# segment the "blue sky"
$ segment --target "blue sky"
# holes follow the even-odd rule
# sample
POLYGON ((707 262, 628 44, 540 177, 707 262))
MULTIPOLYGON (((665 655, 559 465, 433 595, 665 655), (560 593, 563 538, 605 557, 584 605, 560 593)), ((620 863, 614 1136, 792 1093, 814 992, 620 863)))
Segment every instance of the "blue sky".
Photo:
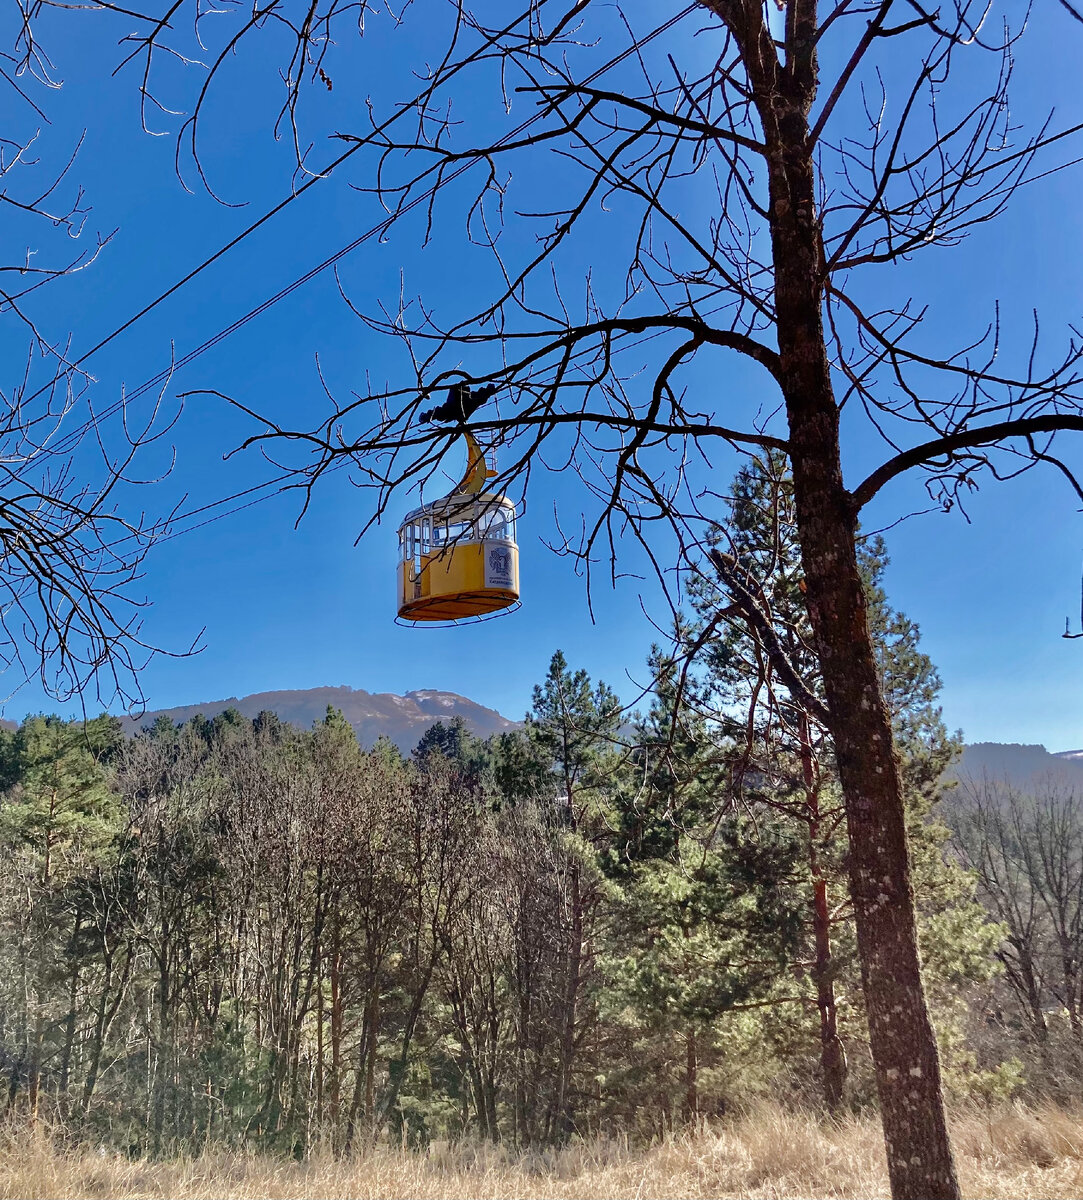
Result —
MULTIPOLYGON (((554 535, 554 510, 573 523, 583 510, 582 485, 569 473, 537 473, 520 528, 523 609, 482 626, 408 630, 394 625, 395 527, 387 522, 354 545, 368 502, 340 471, 326 481, 297 529, 298 498, 280 496, 176 537, 155 549, 144 578, 147 640, 180 651, 204 629, 200 655, 152 660, 142 678, 149 706, 158 707, 270 690, 344 684, 373 691, 448 688, 518 718, 555 648, 630 699, 645 680, 644 659, 664 610, 650 581, 596 582, 592 622, 581 577, 543 546, 554 535)), ((87 136, 73 172, 93 207, 89 228, 119 231, 93 268, 50 289, 41 317, 56 336, 70 328, 77 349, 91 346, 287 192, 290 150, 267 129, 277 81, 256 52, 242 52, 211 99, 205 126, 206 163, 219 194, 248 207, 224 208, 197 186, 186 192, 174 175, 174 138, 148 136, 140 127, 137 74, 110 75, 125 27, 99 13, 47 14, 40 33, 64 87, 32 93, 51 118, 42 153, 58 159, 85 128, 87 136)), ((888 595, 922 627, 925 648, 942 671, 945 719, 972 740, 1040 742, 1055 750, 1083 747, 1083 643, 1060 639, 1066 615, 1078 626, 1083 529, 1078 502, 1058 476, 1036 473, 1011 483, 986 485, 960 514, 919 516, 889 531, 888 595)), ((92 359, 96 402, 107 403, 197 344, 344 245, 379 218, 378 206, 341 176, 318 184, 235 251, 92 359)), ((1029 328, 1031 308, 1040 308, 1051 333, 1080 318, 1083 251, 1079 167, 1025 188, 1009 213, 958 250, 925 254, 894 283, 925 297, 961 338, 987 321, 993 299, 1003 300, 1006 327, 1029 328)), ((267 413, 320 415, 326 410, 315 361, 337 395, 404 373, 401 354, 351 315, 328 271, 172 378, 164 396, 213 387, 267 413)), ((177 462, 168 478, 132 501, 158 512, 184 497, 191 508, 240 490, 274 473, 255 451, 223 459, 255 426, 220 400, 201 394, 187 399, 173 437, 177 462)), ((394 302, 400 279, 444 309, 485 290, 470 253, 439 237, 422 250, 417 224, 408 223, 383 244, 370 242, 341 265, 342 285, 361 303, 394 302)), ((1075 70, 1083 31, 1048 9, 1037 17, 1018 54, 1015 100, 1020 122, 1054 111, 1055 127, 1083 120, 1075 70)), ((335 93, 323 99, 329 129, 361 119, 363 97, 398 87, 409 58, 422 59, 429 47, 395 40, 377 25, 352 71, 335 70, 335 93)), ((892 484, 866 515, 866 525, 887 524, 923 501, 918 480, 892 484)), ((8 674, 6 716, 55 707, 41 692, 8 674)), ((188 102, 200 69, 174 64, 160 79, 161 95, 188 102)), ((484 98, 467 91, 455 98, 462 119, 486 120, 484 98)), ((41 123, 9 91, 3 106, 22 130, 41 123)), ((747 376, 723 361, 719 387, 749 388, 747 376)), ((6 355, 17 351, 20 336, 10 325, 0 332, 6 355)), ((867 447, 858 443, 848 474, 860 479, 867 447)), ((147 459, 148 475, 167 463, 164 446, 147 459)), ((737 465, 721 459, 714 468, 723 483, 737 465)), ((319 143, 313 159, 331 158, 338 144, 319 143)), ((179 119, 159 114, 158 129, 176 131, 179 119)))

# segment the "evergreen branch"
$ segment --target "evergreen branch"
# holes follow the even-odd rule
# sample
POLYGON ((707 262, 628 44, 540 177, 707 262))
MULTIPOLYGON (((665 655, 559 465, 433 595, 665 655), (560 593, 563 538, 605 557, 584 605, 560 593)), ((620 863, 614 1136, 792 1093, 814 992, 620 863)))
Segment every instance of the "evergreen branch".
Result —
POLYGON ((825 726, 829 726, 830 718, 827 708, 812 692, 801 678, 780 644, 767 614, 748 588, 739 578, 740 565, 735 557, 713 547, 708 554, 723 583, 766 654, 772 666, 793 697, 810 716, 825 726))

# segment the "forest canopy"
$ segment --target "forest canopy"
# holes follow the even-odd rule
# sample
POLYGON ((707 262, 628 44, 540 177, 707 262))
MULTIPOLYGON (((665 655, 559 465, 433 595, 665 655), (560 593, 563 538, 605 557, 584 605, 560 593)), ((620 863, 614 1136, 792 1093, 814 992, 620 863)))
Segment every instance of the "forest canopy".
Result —
MULTIPOLYGON (((304 731, 271 715, 160 720, 130 739, 109 716, 84 724, 37 716, 0 736, 0 837, 13 864, 0 900, 0 1042, 9 1111, 52 1115, 79 1133, 142 1155, 216 1139, 302 1153, 320 1144, 344 1151, 387 1136, 397 1142, 472 1135, 521 1147, 561 1144, 578 1135, 620 1131, 647 1138, 689 1119, 723 1114, 767 1093, 835 1112, 876 1103, 845 867, 847 844, 831 735, 779 681, 769 679, 753 638, 702 639, 726 597, 705 573, 689 613, 649 661, 652 689, 631 707, 556 652, 521 728, 482 741, 459 720, 433 725, 407 759, 386 740, 366 751, 338 711, 304 731)), ((878 589, 884 547, 871 542, 863 560, 881 672, 902 755, 920 934, 928 989, 952 1094, 975 1099, 1029 1092, 1071 1094, 1078 1023, 1036 1025, 1013 971, 998 973, 1011 933, 937 816, 943 770, 959 749, 935 705, 940 682, 912 624, 878 589)), ((737 477, 733 496, 744 564, 768 563, 772 606, 801 645, 806 621, 792 532, 792 498, 783 460, 769 456, 737 477)), ((818 691, 814 656, 801 665, 818 691)))

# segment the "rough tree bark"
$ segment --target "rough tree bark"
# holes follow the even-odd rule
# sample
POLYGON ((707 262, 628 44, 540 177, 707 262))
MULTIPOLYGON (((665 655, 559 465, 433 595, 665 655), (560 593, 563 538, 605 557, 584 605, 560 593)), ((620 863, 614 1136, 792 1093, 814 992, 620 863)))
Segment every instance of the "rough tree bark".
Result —
POLYGON ((821 866, 820 855, 822 830, 819 787, 814 766, 809 719, 804 713, 801 718, 801 757, 808 823, 810 877, 812 882, 812 914, 814 953, 813 979, 816 984, 821 1043, 821 1070, 825 1106, 830 1113, 837 1113, 843 1102, 847 1070, 843 1045, 838 1033, 837 1006, 834 987, 831 945, 831 922, 826 880, 821 866))
POLYGON ((574 1129, 572 1093, 572 1076, 575 1056, 579 1001, 583 974, 584 910, 585 906, 579 864, 572 862, 569 874, 569 896, 568 900, 570 921, 568 953, 564 994, 561 1010, 561 1030, 556 1087, 551 1122, 551 1135, 561 1140, 569 1139, 574 1129))
POLYGON ((856 551, 857 513, 842 478, 838 409, 833 389, 822 314, 825 261, 816 205, 815 171, 807 118, 816 94, 816 4, 810 0, 791 9, 790 43, 798 52, 783 72, 758 8, 744 7, 749 19, 743 28, 729 5, 720 6, 738 38, 753 86, 767 153, 780 382, 786 406, 797 520, 811 620, 817 643, 844 800, 850 844, 849 872, 863 982, 893 1196, 898 1200, 954 1200, 960 1193, 946 1125, 937 1047, 922 984, 900 777, 889 716, 881 694, 856 551))
MULTIPOLYGON (((392 215, 374 230, 386 231, 473 166, 483 180, 466 222, 499 264, 494 302, 438 325, 432 306, 364 316, 367 327, 408 343, 411 369, 400 386, 356 395, 309 429, 264 419, 245 447, 281 438, 305 450, 295 469, 307 488, 345 458, 363 465, 364 484, 379 495, 366 529, 384 514, 391 494, 428 482, 449 442, 448 430, 420 431, 420 417, 447 412, 430 406, 486 344, 494 351, 468 386, 512 398, 509 410, 469 418, 475 435, 518 443, 498 486, 525 480, 544 440, 576 432, 566 465, 585 471, 601 512, 557 547, 588 565, 601 561, 606 540, 614 579, 621 540, 640 542, 662 580, 670 569, 656 560, 650 533, 660 519, 687 550, 702 547, 703 491, 683 500, 689 446, 783 451, 790 456, 808 601, 848 820, 852 898, 893 1193, 898 1198, 959 1195, 946 1129, 936 1046, 922 991, 899 772, 875 663, 855 545, 858 511, 898 475, 919 469, 937 505, 954 508, 996 447, 1059 467, 1083 496, 1083 485, 1034 436, 1083 429, 1083 354, 1076 338, 1050 367, 1039 361, 1037 333, 1019 371, 1004 367, 998 316, 975 343, 946 352, 918 338, 921 304, 865 310, 847 272, 897 262, 927 247, 946 248, 1000 213, 1038 153, 1074 131, 1044 128, 1018 141, 1007 102, 1014 33, 999 47, 983 40, 991 9, 965 0, 931 9, 915 0, 817 5, 817 0, 701 0, 682 11, 640 6, 608 25, 612 5, 576 0, 550 9, 533 3, 517 18, 499 4, 490 27, 478 6, 456 6, 447 57, 424 73, 419 94, 347 140, 358 165, 371 149, 375 192, 392 215), (781 390, 788 426, 725 398, 699 400, 708 389, 676 387, 671 379, 701 351, 738 353, 766 370, 781 390), (473 68, 498 73, 505 105, 516 87, 534 107, 525 121, 459 144, 447 104, 473 68), (832 363, 888 448, 889 457, 851 491, 844 486, 832 363), (589 262, 627 267, 627 296, 609 317, 593 284, 574 315, 559 285, 573 233, 587 244, 589 262), (497 164, 545 147, 562 156, 542 213, 531 201, 516 210, 497 164), (937 108, 954 60, 974 45, 995 51, 1000 61, 974 97, 937 108), (887 61, 914 67, 899 104, 869 102, 887 61), (545 223, 523 252, 495 232, 510 212, 545 223), (645 388, 640 346, 661 331, 683 340, 660 355, 645 388), (602 201, 639 233, 607 242, 594 210, 602 201), (837 67, 818 102, 817 47, 822 43, 837 67), (699 206, 688 201, 695 174, 719 190, 699 206), (713 53, 680 59, 698 36, 717 33, 713 53), (938 372, 936 403, 921 404, 929 370, 938 372), (819 175, 819 155, 831 155, 833 175, 819 175), (759 256, 765 227, 771 243, 770 263, 759 256), (847 91, 859 116, 845 124, 847 91)), ((560 1108, 565 1107, 574 1027, 562 1022, 560 1108)), ((531 1093, 525 1088, 517 1101, 516 1136, 524 1137, 531 1093)), ((316 52, 308 24, 298 33, 297 62, 316 52)))

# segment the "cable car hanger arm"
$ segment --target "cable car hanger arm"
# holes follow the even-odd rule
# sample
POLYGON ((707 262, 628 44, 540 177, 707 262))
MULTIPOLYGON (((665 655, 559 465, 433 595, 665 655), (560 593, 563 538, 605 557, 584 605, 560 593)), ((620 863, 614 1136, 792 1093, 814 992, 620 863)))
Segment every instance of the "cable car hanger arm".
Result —
MULTIPOLYGON (((449 387, 447 398, 443 404, 420 415, 420 421, 454 422, 463 425, 488 400, 499 390, 499 384, 472 389, 468 380, 464 380, 449 387)), ((486 481, 496 476, 497 472, 489 468, 485 460, 485 455, 471 431, 464 428, 462 433, 467 442, 467 470, 452 494, 479 494, 485 490, 486 481)))

